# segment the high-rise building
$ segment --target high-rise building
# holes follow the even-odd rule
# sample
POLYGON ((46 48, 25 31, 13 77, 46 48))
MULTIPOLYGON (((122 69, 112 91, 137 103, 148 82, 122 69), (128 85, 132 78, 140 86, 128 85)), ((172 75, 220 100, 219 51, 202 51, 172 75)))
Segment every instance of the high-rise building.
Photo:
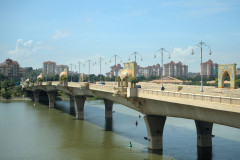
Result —
POLYGON ((43 73, 44 75, 55 74, 55 71, 56 63, 51 61, 46 61, 48 62, 44 62, 43 65, 43 73))
POLYGON ((111 68, 110 72, 109 72, 105 74, 110 77, 114 76, 118 76, 118 72, 121 68, 122 69, 124 68, 119 64, 115 65, 114 65, 109 68, 111 68))
POLYGON ((65 68, 68 69, 68 66, 66 65, 56 65, 55 70, 55 74, 59 74, 64 71, 65 68))
POLYGON ((156 64, 156 65, 145 67, 141 67, 138 65, 136 69, 137 72, 137 76, 143 76, 147 77, 154 76, 159 76, 161 75, 162 67, 161 69, 160 64, 156 64))
POLYGON ((236 73, 238 75, 240 75, 240 68, 237 68, 236 73))
POLYGON ((201 75, 205 78, 207 78, 211 76, 217 76, 218 74, 218 65, 217 63, 213 63, 213 62, 212 60, 208 60, 207 62, 200 64, 201 68, 201 72, 199 72, 203 74, 201 75))
POLYGON ((188 67, 187 65, 183 65, 181 62, 175 63, 172 61, 168 63, 163 65, 163 76, 179 77, 181 77, 186 78, 188 75, 188 67))
POLYGON ((23 76, 24 72, 23 68, 20 67, 17 61, 12 61, 14 60, 7 58, 9 59, 4 60, 6 61, 0 64, 0 73, 2 73, 2 74, 10 79, 11 78, 21 78, 23 76))

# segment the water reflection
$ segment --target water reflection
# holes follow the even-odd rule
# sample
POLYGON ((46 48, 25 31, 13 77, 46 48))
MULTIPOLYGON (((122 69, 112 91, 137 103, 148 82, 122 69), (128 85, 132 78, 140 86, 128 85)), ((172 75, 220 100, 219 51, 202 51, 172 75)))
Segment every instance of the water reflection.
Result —
POLYGON ((113 119, 111 118, 105 118, 105 131, 113 131, 113 119))
MULTIPOLYGON (((105 119, 104 104, 96 102, 95 107, 92 102, 87 102, 85 108, 85 121, 73 121, 75 115, 75 111, 71 111, 69 102, 67 101, 57 102, 56 109, 48 109, 48 106, 43 106, 39 105, 33 106, 33 104, 29 103, 28 111, 35 111, 32 113, 24 113, 24 116, 29 124, 31 121, 32 126, 28 125, 34 133, 32 139, 40 144, 43 142, 49 146, 39 145, 46 147, 46 151, 49 148, 57 148, 55 153, 57 158, 63 154, 65 159, 87 159, 114 159, 174 159, 171 157, 176 157, 176 159, 199 159, 197 160, 213 159, 217 160, 222 159, 238 159, 239 155, 240 143, 221 138, 216 135, 213 142, 214 147, 212 152, 212 148, 196 148, 196 133, 194 124, 192 125, 194 129, 190 130, 183 127, 176 127, 180 125, 179 119, 171 119, 176 126, 166 124, 164 130, 164 150, 147 150, 147 141, 142 137, 147 136, 144 119, 139 117, 137 112, 135 116, 130 116, 125 114, 119 113, 118 109, 123 106, 116 104, 114 109, 115 111, 113 119, 105 119), (133 147, 130 151, 128 147, 129 141, 133 141, 133 147), (138 126, 134 125, 137 119, 138 126), (35 137, 38 137, 39 141, 35 140, 35 137), (124 158, 120 158, 124 154, 124 158), (96 151, 96 154, 91 153, 96 151), (101 157, 101 158, 95 156, 97 155, 101 157), (58 153, 60 148, 60 154, 58 153), (182 146, 188 144, 184 147, 182 146), (227 148, 223 146, 228 146, 227 148)), ((192 124, 193 122, 189 120, 185 120, 186 124, 192 124)), ((22 112, 17 111, 17 116, 20 116, 22 112)), ((35 143, 32 143, 31 147, 34 149, 35 143)), ((2 110, 2 117, 6 116, 2 110)), ((25 139, 26 140, 30 139, 28 135, 25 139)), ((48 153, 45 155, 50 155, 53 153, 48 153)), ((0 160, 1 158, 1 151, 0 153, 0 160)), ((2 109, 8 109, 6 107, 2 109)), ((17 109, 22 109, 18 107, 17 109)))
POLYGON ((148 153, 150 153, 152 154, 148 154, 148 159, 153 159, 157 156, 155 155, 158 155, 158 160, 162 160, 163 159, 162 154, 163 156, 163 150, 154 150, 148 149, 148 153))
POLYGON ((212 147, 197 147, 197 150, 198 160, 212 160, 212 147))

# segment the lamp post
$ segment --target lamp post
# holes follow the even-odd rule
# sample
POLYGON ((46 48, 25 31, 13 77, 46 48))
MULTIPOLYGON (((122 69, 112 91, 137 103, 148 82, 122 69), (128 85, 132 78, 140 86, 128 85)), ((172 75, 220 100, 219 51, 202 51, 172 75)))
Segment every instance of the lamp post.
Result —
MULTIPOLYGON (((201 69, 200 73, 201 77, 201 86, 200 91, 203 92, 203 82, 202 67, 202 55, 203 47, 208 47, 209 49, 209 55, 211 55, 212 54, 210 46, 201 41, 202 42, 200 42, 195 46, 200 48, 201 58, 201 65, 200 69, 201 69)), ((192 48, 192 56, 194 54, 194 50, 192 48)))
POLYGON ((133 51, 132 55, 131 53, 128 60, 130 61, 130 56, 133 55, 135 59, 135 63, 136 61, 137 56, 139 56, 141 57, 141 62, 143 60, 142 56, 140 54, 135 51, 134 53, 133 51))
MULTIPOLYGON (((113 57, 115 60, 114 74, 115 76, 115 85, 116 83, 116 74, 117 76, 116 71, 116 62, 117 58, 120 59, 121 64, 122 62, 121 58, 117 55, 114 55, 113 57)), ((111 64, 111 60, 110 58, 110 62, 111 64)))
POLYGON ((71 83, 72 81, 72 65, 74 64, 70 64, 71 68, 71 83))
POLYGON ((81 62, 80 61, 78 62, 79 68, 79 83, 80 81, 80 66, 81 62))
MULTIPOLYGON (((90 60, 87 60, 89 65, 89 75, 88 80, 90 83, 90 63, 94 61, 90 60)), ((94 66, 94 63, 93 64, 94 66)))
MULTIPOLYGON (((170 60, 170 55, 168 51, 163 48, 161 48, 158 50, 161 54, 161 58, 162 66, 161 77, 162 89, 163 87, 163 55, 164 53, 168 53, 169 56, 168 57, 170 60)), ((155 53, 154 58, 156 58, 156 54, 155 53)))
MULTIPOLYGON (((104 60, 104 58, 100 57, 95 63, 96 65, 96 63, 99 59, 100 65, 100 83, 102 81, 102 77, 101 70, 102 60, 104 60)), ((105 64, 108 64, 106 62, 105 60, 105 64)))

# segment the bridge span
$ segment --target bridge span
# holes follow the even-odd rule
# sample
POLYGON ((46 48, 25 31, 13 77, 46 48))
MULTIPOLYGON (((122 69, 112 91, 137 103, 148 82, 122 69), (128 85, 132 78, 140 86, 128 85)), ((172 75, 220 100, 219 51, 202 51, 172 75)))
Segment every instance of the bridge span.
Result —
POLYGON ((224 96, 189 93, 185 93, 173 91, 162 91, 158 89, 136 88, 127 88, 127 92, 121 92, 116 85, 104 85, 88 83, 69 82, 66 84, 60 84, 60 82, 44 82, 41 84, 26 84, 22 86, 27 93, 32 93, 33 97, 31 98, 37 103, 41 97, 40 91, 43 91, 47 93, 50 108, 54 108, 56 95, 59 90, 68 94, 70 98, 70 105, 71 109, 75 108, 76 118, 79 119, 84 119, 84 104, 87 96, 98 96, 104 99, 105 107, 105 118, 112 118, 112 113, 113 101, 135 110, 145 115, 144 118, 148 133, 148 149, 162 149, 163 147, 162 139, 165 121, 167 116, 191 119, 195 121, 197 133, 197 147, 212 147, 212 131, 213 123, 220 124, 237 128, 240 128, 240 98, 236 97, 224 97, 224 96))

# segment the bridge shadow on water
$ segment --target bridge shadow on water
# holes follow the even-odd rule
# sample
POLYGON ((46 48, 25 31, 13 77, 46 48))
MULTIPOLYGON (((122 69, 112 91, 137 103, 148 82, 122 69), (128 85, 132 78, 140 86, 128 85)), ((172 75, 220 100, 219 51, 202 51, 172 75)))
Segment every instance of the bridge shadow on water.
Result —
MULTIPOLYGON (((240 151, 240 143, 232 140, 221 138, 216 135, 213 139, 213 148, 203 148, 197 147, 197 138, 196 131, 194 131, 195 127, 194 121, 188 120, 192 125, 194 129, 191 130, 183 127, 176 127, 178 126, 168 124, 168 118, 164 127, 163 140, 163 150, 150 150, 147 148, 148 142, 143 138, 147 136, 147 131, 143 117, 139 118, 137 112, 135 116, 127 115, 114 111, 112 119, 105 119, 105 112, 104 108, 97 107, 95 106, 91 106, 91 103, 86 103, 84 109, 84 120, 100 127, 105 131, 111 131, 128 139, 133 142, 136 142, 142 145, 146 146, 143 151, 147 153, 152 153, 169 157, 176 157, 176 159, 186 159, 209 160, 213 160, 238 159, 240 156, 239 149, 240 151), (136 127, 136 120, 139 123, 136 127), (231 158, 228 156, 231 155, 231 158)), ((75 117, 75 111, 70 109, 68 101, 57 101, 56 109, 71 115, 75 117)), ((176 125, 179 123, 176 119, 176 125)))

